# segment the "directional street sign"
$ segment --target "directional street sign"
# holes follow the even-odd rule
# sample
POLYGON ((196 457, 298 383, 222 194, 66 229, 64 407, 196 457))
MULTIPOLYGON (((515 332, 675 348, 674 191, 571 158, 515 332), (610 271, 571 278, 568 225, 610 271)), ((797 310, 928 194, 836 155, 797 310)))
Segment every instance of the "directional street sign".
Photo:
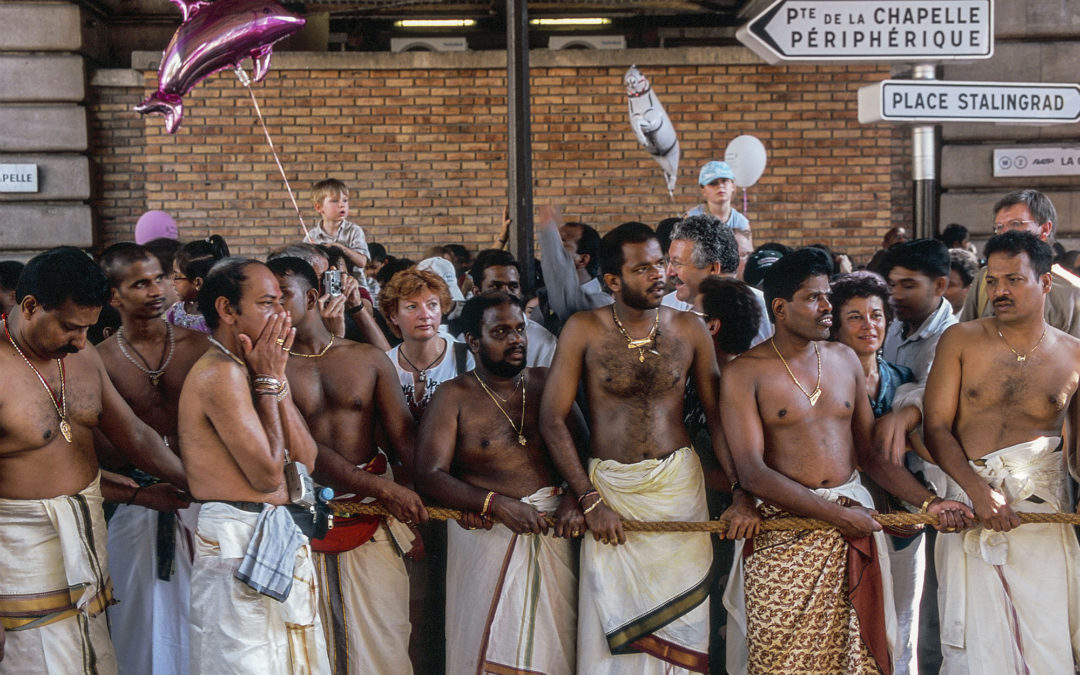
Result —
POLYGON ((1069 84, 997 82, 960 82, 925 80, 887 80, 858 89, 858 114, 860 123, 887 122, 909 122, 920 123, 959 122, 1032 123, 1041 124, 1071 123, 1080 121, 1080 85, 1069 84))
POLYGON ((990 58, 993 54, 993 0, 778 0, 736 32, 738 40, 771 64, 794 62, 865 62, 896 61, 925 62, 960 59, 968 60, 990 58))

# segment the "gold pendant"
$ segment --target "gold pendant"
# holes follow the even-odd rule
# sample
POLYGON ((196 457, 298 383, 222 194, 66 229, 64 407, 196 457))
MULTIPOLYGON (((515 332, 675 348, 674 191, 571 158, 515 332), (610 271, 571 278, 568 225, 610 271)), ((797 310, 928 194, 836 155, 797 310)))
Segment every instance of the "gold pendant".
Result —
POLYGON ((639 349, 639 362, 643 363, 644 361, 644 351, 641 349, 639 349))
POLYGON ((809 402, 812 407, 815 406, 821 395, 822 391, 819 386, 812 393, 809 397, 809 402))
POLYGON ((1022 362, 1026 361, 1027 356, 1025 355, 1018 355, 1016 360, 1018 361, 1016 362, 1022 362))
POLYGON ((158 386, 161 375, 162 374, 155 374, 150 376, 150 379, 152 386, 156 387, 158 386))
POLYGON ((524 435, 519 433, 518 437, 518 441, 519 445, 524 446, 527 444, 527 440, 525 436, 524 435))
POLYGON ((628 345, 628 349, 642 348, 646 346, 651 346, 653 340, 650 336, 645 338, 639 339, 629 341, 628 345))
POLYGON ((71 443, 72 441, 72 433, 71 428, 69 424, 65 418, 61 418, 60 423, 60 430, 66 442, 71 443))

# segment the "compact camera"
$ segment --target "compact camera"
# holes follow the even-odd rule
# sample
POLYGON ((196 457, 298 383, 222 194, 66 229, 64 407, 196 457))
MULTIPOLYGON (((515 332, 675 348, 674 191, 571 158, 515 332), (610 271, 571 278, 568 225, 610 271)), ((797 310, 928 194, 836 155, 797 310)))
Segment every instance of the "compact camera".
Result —
POLYGON ((324 292, 332 296, 337 296, 342 294, 342 272, 337 269, 329 269, 323 273, 322 281, 324 292))

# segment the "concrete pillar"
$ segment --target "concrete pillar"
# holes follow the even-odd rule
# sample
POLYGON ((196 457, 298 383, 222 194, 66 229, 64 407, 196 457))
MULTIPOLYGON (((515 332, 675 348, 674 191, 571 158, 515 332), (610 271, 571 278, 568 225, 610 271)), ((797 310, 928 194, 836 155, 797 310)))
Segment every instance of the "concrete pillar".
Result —
POLYGON ((59 245, 73 245, 87 248, 93 245, 93 228, 89 201, 91 194, 87 120, 85 107, 86 91, 83 15, 74 2, 15 2, 0 3, 0 65, 0 191, 0 238, 0 258, 26 258, 35 252, 59 245), (37 190, 32 192, 10 192, 4 187, 3 168, 12 165, 29 165, 36 168, 37 190))

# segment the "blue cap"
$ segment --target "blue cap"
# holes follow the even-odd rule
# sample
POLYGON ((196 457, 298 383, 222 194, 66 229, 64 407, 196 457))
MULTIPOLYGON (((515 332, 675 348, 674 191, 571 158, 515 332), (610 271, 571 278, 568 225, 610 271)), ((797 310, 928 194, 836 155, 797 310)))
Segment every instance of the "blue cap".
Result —
POLYGON ((706 163, 701 169, 699 175, 699 185, 704 186, 709 184, 718 179, 724 178, 734 180, 735 176, 729 165, 723 161, 713 161, 706 163))

